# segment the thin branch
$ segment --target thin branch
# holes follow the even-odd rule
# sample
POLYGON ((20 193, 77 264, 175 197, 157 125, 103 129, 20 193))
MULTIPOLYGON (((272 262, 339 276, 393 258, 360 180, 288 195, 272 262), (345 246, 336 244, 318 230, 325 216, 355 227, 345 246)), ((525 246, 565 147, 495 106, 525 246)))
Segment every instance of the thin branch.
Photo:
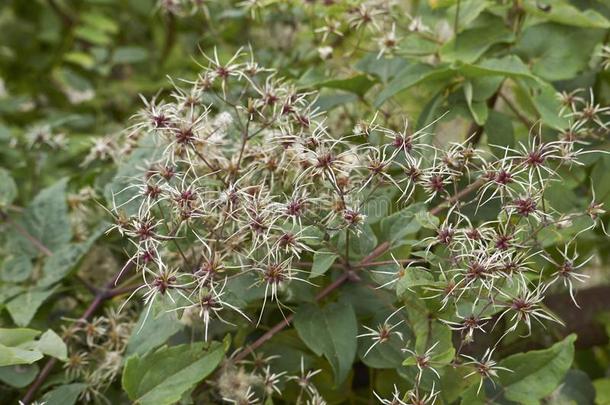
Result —
MULTIPOLYGON (((291 314, 274 326, 254 342, 246 347, 246 349, 238 353, 235 357, 235 361, 239 361, 242 360, 274 336, 274 335, 282 330, 290 324, 294 318, 294 314, 291 314)), ((358 278, 354 270, 350 270, 344 272, 336 279, 322 290, 316 297, 316 301, 320 301, 347 282, 358 278)), ((360 266, 365 265, 389 250, 390 246, 389 242, 384 242, 379 245, 367 256, 359 263, 360 266)))
POLYGON ((359 268, 363 268, 379 266, 384 265, 396 264, 397 261, 400 264, 405 264, 418 261, 416 260, 418 259, 399 259, 395 260, 388 260, 378 261, 367 263, 361 263, 354 265, 354 267, 359 268))
POLYGON ((469 185, 465 188, 438 205, 430 210, 430 214, 434 215, 438 215, 442 210, 449 207, 456 202, 460 200, 471 193, 475 191, 483 185, 487 181, 483 178, 479 178, 474 182, 469 185))
POLYGON ((515 115, 526 127, 528 129, 532 128, 535 124, 528 119, 514 104, 508 97, 501 92, 499 92, 499 96, 506 104, 515 115))
POLYGON ((68 28, 75 24, 75 19, 71 15, 66 12, 57 4, 56 0, 48 0, 49 5, 52 10, 60 17, 64 26, 68 28))

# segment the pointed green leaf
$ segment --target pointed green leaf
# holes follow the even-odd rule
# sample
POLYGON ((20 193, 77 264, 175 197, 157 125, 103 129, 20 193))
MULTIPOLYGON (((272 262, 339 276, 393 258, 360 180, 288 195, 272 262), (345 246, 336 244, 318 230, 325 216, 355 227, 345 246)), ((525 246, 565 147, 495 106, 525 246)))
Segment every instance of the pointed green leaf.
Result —
POLYGON ((66 384, 58 386, 53 389, 45 394, 42 398, 42 402, 46 405, 71 405, 75 404, 77 400, 79 395, 86 389, 87 385, 83 383, 73 383, 71 384, 66 384))
POLYGON ((518 402, 531 403, 552 393, 563 380, 572 363, 574 355, 574 342, 577 336, 573 334, 547 349, 515 354, 501 361, 499 365, 513 371, 511 372, 499 372, 500 382, 503 387, 506 398, 518 402))
POLYGON ((5 207, 11 204, 17 196, 18 193, 16 184, 11 175, 6 169, 0 167, 0 208, 5 207))
POLYGON ((311 268, 310 278, 314 278, 325 274, 339 256, 333 252, 327 251, 316 251, 313 258, 312 270, 311 268))
POLYGON ((294 325, 300 337, 311 350, 318 355, 324 355, 331 365, 335 376, 335 384, 339 385, 347 378, 357 351, 357 320, 352 306, 344 302, 336 302, 321 308, 315 305, 308 304, 300 307, 295 316, 294 325))
POLYGON ((468 77, 502 76, 518 78, 523 77, 538 80, 531 72, 527 66, 520 58, 514 55, 509 55, 503 58, 494 58, 486 59, 477 64, 465 64, 458 67, 459 71, 468 77))
POLYGON ((50 329, 44 333, 36 343, 35 348, 42 353, 56 358, 63 361, 67 359, 67 347, 63 340, 52 330, 50 329))
POLYGON ((35 339, 41 332, 37 330, 26 328, 0 328, 0 344, 8 346, 18 346, 31 341, 35 339))
POLYGON ((398 93, 418 84, 429 81, 451 77, 454 73, 447 65, 433 66, 421 63, 417 63, 409 65, 398 73, 396 75, 394 79, 390 81, 381 93, 380 93, 375 101, 375 106, 379 106, 389 98, 398 93))
POLYGON ((122 378, 122 385, 131 400, 141 405, 168 405, 176 403, 181 399, 182 395, 214 371, 224 357, 224 348, 222 344, 214 342, 206 350, 203 343, 186 344, 172 347, 164 346, 155 351, 142 356, 135 355, 128 358, 126 362, 122 378))
POLYGON ((27 386, 35 379, 39 372, 39 368, 37 364, 25 365, 17 365, 0 367, 0 381, 15 388, 23 388, 27 386))
POLYGON ((63 246, 59 249, 50 257, 44 262, 42 278, 38 280, 37 285, 40 287, 47 287, 61 280, 69 274, 90 249, 93 244, 103 233, 109 227, 105 222, 92 231, 90 236, 85 242, 68 244, 63 246))
POLYGON ((565 0, 545 0, 546 8, 542 9, 538 0, 525 0, 522 5, 528 14, 550 21, 566 25, 587 28, 610 28, 610 21, 601 14, 592 9, 580 10, 565 0))
MULTIPOLYGON (((66 195, 67 179, 62 179, 51 186, 40 191, 34 199, 26 208, 20 221, 29 233, 46 247, 53 252, 69 242, 72 237, 72 231, 68 216, 68 209, 66 201, 66 195)), ((18 249, 31 256, 40 256, 40 253, 26 237, 20 236, 15 240, 18 245, 18 249)))
POLYGON ((142 355, 149 351, 163 344, 172 336, 183 329, 184 325, 176 318, 176 313, 164 311, 157 317, 151 316, 144 322, 146 315, 146 308, 142 313, 128 341, 126 351, 127 356, 134 354, 142 355))
POLYGON ((415 287, 424 286, 434 284, 434 279, 432 275, 429 271, 424 268, 418 267, 409 267, 404 270, 404 275, 397 280, 396 287, 397 296, 401 296, 408 290, 415 287))
POLYGON ((54 292, 54 289, 46 290, 40 290, 32 289, 15 297, 6 304, 6 308, 16 324, 19 326, 27 326, 30 322, 43 302, 54 292))
POLYGON ((467 63, 474 63, 493 45, 499 43, 509 43, 515 40, 514 34, 505 27, 493 24, 466 30, 440 48, 440 56, 444 62, 448 62, 461 61, 467 63))
MULTIPOLYGON (((491 110, 487 121, 484 128, 487 135, 487 141, 488 145, 492 145, 514 147, 515 143, 515 138, 512 120, 505 114, 492 110, 491 110)), ((496 153, 503 153, 495 148, 491 150, 496 153)))
POLYGON ((380 223, 381 227, 381 235, 385 241, 386 240, 394 244, 398 242, 408 235, 418 232, 421 228, 420 222, 415 219, 416 213, 425 209, 425 206, 421 204, 415 204, 382 219, 380 223))
POLYGON ((23 364, 30 364, 35 362, 43 357, 43 354, 38 351, 34 350, 23 349, 16 347, 10 347, 0 344, 0 366, 5 366, 23 364))

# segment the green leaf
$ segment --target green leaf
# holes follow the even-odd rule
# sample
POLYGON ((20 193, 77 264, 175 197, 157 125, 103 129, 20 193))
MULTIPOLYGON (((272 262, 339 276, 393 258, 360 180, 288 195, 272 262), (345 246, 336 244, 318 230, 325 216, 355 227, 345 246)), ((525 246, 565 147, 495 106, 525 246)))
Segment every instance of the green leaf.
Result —
POLYGON ((0 367, 0 381, 15 388, 23 388, 29 385, 36 377, 39 371, 39 367, 35 363, 30 365, 17 365, 0 367))
POLYGON ((6 304, 6 308, 16 324, 19 326, 27 326, 30 322, 43 302, 54 292, 54 289, 44 290, 32 289, 15 297, 6 304))
POLYGON ((42 402, 46 405, 71 405, 75 404, 77 400, 79 395, 87 388, 87 384, 81 383, 74 383, 70 384, 66 384, 58 386, 54 388, 50 391, 45 394, 42 398, 42 402))
POLYGON ((132 64, 145 61, 148 59, 148 52, 145 48, 134 46, 128 47, 120 47, 115 50, 112 56, 112 60, 113 64, 132 64))
MULTIPOLYGON (((379 369, 395 369, 401 366, 404 355, 403 350, 405 343, 403 340, 407 340, 410 336, 410 331, 406 325, 403 323, 395 328, 394 331, 402 333, 403 339, 399 338, 397 335, 391 335, 389 340, 377 344, 371 349, 373 342, 370 338, 364 338, 358 339, 358 356, 366 366, 379 369)), ((388 315, 390 314, 382 303, 382 307, 377 310, 373 319, 366 323, 372 326, 382 324, 388 315)), ((360 298, 359 294, 356 299, 360 298)))
POLYGON ((362 96, 376 83, 365 74, 360 74, 350 77, 334 79, 329 79, 323 71, 319 69, 312 68, 305 72, 301 78, 298 81, 299 88, 330 88, 342 90, 362 96))
POLYGON ((439 218, 431 214, 427 211, 420 211, 415 214, 415 220, 424 228, 433 230, 437 229, 440 223, 439 218))
POLYGON ((551 395, 548 402, 559 405, 586 404, 593 404, 595 397, 595 389, 588 375, 581 370, 569 369, 564 380, 558 388, 551 395))
POLYGON ((52 330, 50 329, 44 333, 36 343, 35 348, 42 353, 56 358, 63 361, 67 360, 67 347, 63 340, 52 330))
POLYGON ((0 330, 0 366, 6 366, 24 364, 30 364, 42 358, 44 354, 32 347, 35 343, 34 338, 41 333, 36 330, 24 328, 18 328, 8 329, 4 328, 0 330))
POLYGON ((26 280, 31 276, 33 269, 32 263, 30 258, 24 255, 20 255, 18 256, 10 256, 3 262, 2 266, 2 270, 0 277, 3 281, 14 282, 22 282, 26 280))
POLYGON ((37 330, 26 328, 0 328, 0 344, 8 346, 18 346, 23 344, 29 342, 33 341, 41 332, 37 330))
POLYGON ((549 81, 567 80, 572 78, 582 71, 586 71, 590 59, 596 45, 603 40, 604 34, 602 30, 569 27, 551 23, 533 25, 525 29, 516 48, 517 53, 527 61, 533 73, 549 81))
POLYGON ((469 109, 476 123, 481 126, 485 124, 488 118, 489 110, 485 102, 475 102, 477 101, 469 103, 469 109))
POLYGON ((399 297, 403 295, 406 291, 416 287, 422 286, 426 286, 434 284, 434 279, 432 275, 429 271, 424 268, 416 267, 410 267, 405 269, 403 276, 399 278, 396 284, 396 292, 399 297))
POLYGON ((86 26, 81 26, 74 29, 74 34, 77 38, 95 45, 100 45, 102 46, 111 44, 112 38, 108 34, 103 31, 97 29, 92 27, 86 26))
POLYGON ((79 244, 69 244, 62 247, 46 260, 43 269, 43 275, 37 284, 41 287, 47 287, 64 278, 70 271, 73 267, 83 256, 88 250, 88 246, 84 242, 79 244))
POLYGON ((595 403, 598 405, 610 405, 610 378, 600 378, 602 379, 597 379, 593 381, 593 383, 595 390, 595 403))
POLYGON ((466 82, 464 86, 464 91, 467 104, 470 111, 475 121, 479 125, 484 125, 488 118, 489 110, 485 101, 473 101, 473 88, 471 82, 466 82))
POLYGON ((83 68, 88 70, 94 67, 96 63, 94 59, 90 54, 83 52, 71 52, 64 55, 64 60, 71 63, 75 64, 83 68))
POLYGON ((601 14, 591 9, 582 11, 570 4, 564 0, 545 0, 546 9, 541 9, 539 0, 527 0, 523 2, 522 7, 526 10, 528 14, 538 17, 545 20, 567 25, 586 28, 610 28, 610 21, 601 14))
MULTIPOLYGON (((468 26, 478 18, 480 14, 492 4, 491 2, 484 0, 456 0, 450 2, 454 4, 448 9, 447 16, 453 27, 455 19, 455 15, 457 11, 456 3, 459 3, 458 27, 457 28, 458 32, 468 26)), ((436 2, 442 2, 445 0, 429 0, 436 2)))
POLYGON ((533 94, 531 98, 532 103, 540 115, 540 117, 545 124, 558 130, 563 130, 569 126, 569 120, 564 117, 560 117, 558 113, 561 107, 560 102, 556 96, 556 91, 550 84, 537 87, 532 87, 533 94))
MULTIPOLYGON (((397 54, 408 56, 423 56, 435 54, 439 48, 439 44, 432 40, 415 35, 409 35, 409 36, 402 38, 399 42, 397 54)), ((396 72, 402 68, 407 63, 403 63, 396 72)), ((383 80, 384 84, 388 80, 383 80)), ((394 58, 395 61, 398 58, 394 58)), ((391 58, 386 60, 392 60, 391 58)))
POLYGON ((90 236, 85 242, 74 244, 74 243, 65 245, 59 249, 50 257, 45 261, 42 272, 42 276, 36 284, 40 287, 47 287, 61 280, 69 274, 70 272, 89 250, 93 244, 104 232, 108 227, 107 223, 103 223, 92 231, 90 236))
POLYGON ((312 304, 306 304, 300 307, 295 315, 294 324, 301 339, 316 355, 324 355, 331 365, 335 376, 335 385, 341 384, 347 377, 356 354, 357 348, 357 335, 358 323, 352 306, 344 302, 334 302, 322 308, 312 304))
POLYGON ((138 194, 138 190, 129 189, 133 176, 142 172, 142 167, 146 166, 146 161, 154 161, 157 157, 159 151, 155 146, 153 137, 145 137, 126 161, 120 165, 114 177, 104 188, 104 196, 108 204, 115 204, 121 207, 121 211, 128 215, 134 214, 138 211, 139 201, 137 198, 128 203, 128 201, 138 194))
POLYGON ((574 342, 577 336, 573 334, 547 349, 512 355, 501 361, 499 365, 513 371, 511 372, 500 372, 499 378, 507 399, 527 404, 538 403, 537 400, 551 394, 563 380, 572 363, 574 354, 574 342))
POLYGON ((435 66, 419 63, 413 64, 408 66, 397 74, 395 78, 389 83, 379 95, 375 102, 375 106, 379 106, 390 97, 404 90, 421 83, 436 80, 447 79, 458 74, 473 78, 492 76, 501 76, 519 78, 528 78, 540 81, 537 77, 531 73, 528 67, 516 55, 509 55, 503 58, 494 58, 486 59, 477 64, 457 63, 451 66, 444 64, 435 66))
POLYGON ((368 54, 355 64, 354 68, 362 72, 376 76, 384 83, 386 83, 402 70, 408 63, 406 60, 398 58, 377 58, 377 54, 368 54))
POLYGON ((14 284, 4 283, 0 283, 0 305, 5 303, 12 298, 18 295, 26 290, 25 286, 14 284))
POLYGON ((116 20, 103 14, 92 12, 88 13, 84 13, 80 16, 82 21, 86 25, 104 32, 107 32, 113 34, 119 32, 119 26, 116 21, 116 20))
POLYGON ((606 155, 602 155, 595 164, 591 173, 591 177, 594 187, 596 195, 596 202, 600 202, 604 203, 606 207, 610 205, 610 181, 607 181, 607 177, 610 172, 610 156, 606 155))
POLYGON ((478 388, 479 376, 477 375, 466 376, 471 373, 472 369, 465 367, 445 367, 440 379, 440 395, 446 403, 454 403, 468 388, 474 384, 478 388))
POLYGON ((514 42, 515 38, 513 32, 504 27, 493 24, 466 30, 461 33, 455 38, 443 45, 440 50, 440 56, 444 62, 450 62, 461 61, 467 63, 474 63, 493 45, 499 43, 509 43, 514 42))
POLYGON ((376 99, 374 104, 378 107, 389 98, 398 93, 418 84, 429 81, 443 79, 450 77, 455 73, 445 65, 433 66, 421 63, 417 63, 409 65, 396 74, 395 78, 388 83, 376 99))
POLYGON ((214 342, 206 350, 203 343, 186 344, 172 347, 165 346, 143 356, 133 355, 127 359, 122 378, 122 385, 131 400, 141 405, 167 405, 176 403, 181 399, 182 395, 214 371, 224 357, 224 348, 222 344, 214 342))
POLYGON ((373 86, 375 82, 366 75, 357 75, 352 77, 341 79, 327 80, 319 83, 315 86, 321 89, 321 87, 337 89, 342 90, 362 96, 373 86))
POLYGON ((494 58, 486 59, 475 65, 471 64, 465 64, 457 68, 463 74, 468 77, 502 76, 518 78, 528 78, 538 80, 520 58, 514 55, 509 55, 503 58, 494 58))
POLYGON ((310 274, 310 278, 314 278, 325 274, 339 256, 333 252, 327 251, 318 251, 314 253, 312 268, 310 274))
POLYGON ((366 222, 371 225, 376 223, 387 216, 397 191, 396 187, 386 187, 377 189, 373 195, 367 198, 362 208, 362 212, 366 217, 366 222))
POLYGON ((329 111, 339 106, 345 105, 354 102, 358 101, 358 97, 354 94, 347 93, 341 92, 334 92, 331 94, 324 94, 319 96, 315 102, 315 106, 321 110, 325 111, 329 111))
POLYGON ((416 213, 425 209, 424 204, 414 204, 381 220, 380 226, 382 238, 394 244, 398 242, 408 235, 418 232, 421 228, 420 222, 415 219, 416 213))
POLYGON ((17 196, 18 192, 17 187, 9 171, 3 168, 0 168, 0 208, 5 207, 11 204, 17 196))
POLYGON ((0 366, 5 366, 23 364, 30 364, 35 362, 42 358, 43 354, 38 351, 34 350, 23 349, 16 347, 10 347, 0 344, 0 366))
MULTIPOLYGON (((449 347, 442 351, 440 351, 435 347, 431 354, 430 359, 436 366, 446 365, 452 362, 455 357, 455 350, 453 347, 449 347)), ((404 366, 417 366, 417 360, 414 356, 410 356, 405 359, 402 364, 404 366)), ((425 351, 421 351, 417 354, 423 354, 425 351)))
MULTIPOLYGON (((21 219, 22 224, 32 236, 53 252, 69 242, 72 237, 72 231, 68 216, 68 209, 66 201, 66 195, 67 179, 62 179, 51 186, 42 190, 26 208, 21 219)), ((22 237, 19 241, 19 246, 24 250, 33 256, 41 254, 36 249, 26 238, 22 237)))
POLYGON ((469 387, 461 396, 461 405, 494 405, 499 404, 492 400, 488 399, 484 388, 483 387, 479 393, 478 391, 478 384, 474 384, 469 387))
POLYGON ((438 342, 434 350, 434 354, 443 357, 447 355, 453 347, 451 336, 451 331, 447 325, 436 320, 433 320, 434 316, 426 306, 426 301, 417 294, 407 291, 403 295, 405 306, 407 310, 408 323, 415 336, 415 352, 422 354, 434 344, 438 342))
MULTIPOLYGON (((351 259, 355 259, 362 258, 369 254, 378 244, 376 235, 373 229, 367 222, 359 226, 360 230, 360 234, 350 234, 350 245, 349 254, 351 259)), ((340 232, 333 238, 337 239, 336 250, 338 252, 344 252, 347 239, 346 238, 346 232, 340 232)))
MULTIPOLYGON (((515 138, 513 124, 511 118, 505 114, 492 110, 489 115, 487 122, 485 124, 485 132, 487 135, 487 141, 488 145, 493 145, 514 147, 515 143, 515 138)), ((495 149, 491 149, 498 154, 502 152, 495 149)))
POLYGON ((404 348, 404 342, 394 335, 390 340, 376 345, 374 348, 369 351, 372 341, 368 339, 360 339, 359 343, 358 354, 364 364, 369 367, 381 369, 396 368, 401 366, 404 353, 400 350, 404 348), (363 355, 368 351, 366 356, 363 355))
POLYGON ((556 95, 556 91, 553 86, 547 83, 526 83, 522 80, 515 80, 520 85, 514 88, 515 94, 515 99, 522 111, 527 112, 529 116, 534 116, 538 113, 542 122, 552 128, 559 130, 563 130, 569 126, 569 120, 559 115, 559 111, 561 107, 560 102, 556 95))
POLYGON ((419 130, 429 125, 428 130, 433 131, 438 121, 433 124, 438 118, 442 114, 439 114, 438 110, 445 100, 445 91, 440 91, 427 102, 420 114, 417 121, 415 129, 419 130))
POLYGON ((472 78, 468 80, 472 87, 472 101, 486 101, 492 97, 496 92, 500 86, 504 81, 504 77, 500 76, 485 76, 477 78, 472 78))
POLYGON ((146 310, 144 310, 140 316, 139 321, 133 329, 133 332, 127 343, 126 356, 133 354, 142 355, 155 348, 163 344, 172 336, 183 329, 184 325, 177 319, 175 313, 164 311, 157 317, 149 316, 144 323, 146 316, 146 310))

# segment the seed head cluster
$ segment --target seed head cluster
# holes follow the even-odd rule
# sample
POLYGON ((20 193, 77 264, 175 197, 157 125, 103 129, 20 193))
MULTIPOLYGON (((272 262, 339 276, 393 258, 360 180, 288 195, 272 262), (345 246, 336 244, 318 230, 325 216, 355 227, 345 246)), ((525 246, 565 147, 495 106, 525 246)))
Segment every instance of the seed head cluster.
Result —
MULTIPOLYGON (((560 179, 558 173, 580 163, 580 158, 591 151, 585 143, 605 130, 608 110, 577 94, 561 95, 566 107, 562 113, 572 121, 570 135, 551 140, 538 133, 513 148, 503 146, 477 147, 469 141, 438 145, 428 126, 413 129, 407 121, 397 126, 377 116, 363 120, 345 134, 338 134, 327 125, 327 116, 317 106, 317 93, 302 91, 256 61, 250 52, 240 51, 231 57, 204 56, 201 73, 194 79, 177 82, 169 97, 148 99, 127 133, 135 151, 148 151, 145 167, 124 190, 115 190, 114 229, 129 239, 133 247, 128 265, 135 267, 143 282, 134 295, 142 293, 148 313, 156 301, 201 329, 203 339, 218 338, 235 324, 260 324, 275 308, 285 316, 290 311, 295 288, 317 288, 309 278, 311 266, 306 263, 317 251, 337 254, 340 266, 348 268, 369 252, 359 252, 359 241, 372 235, 371 220, 384 208, 376 197, 381 194, 393 196, 401 208, 423 207, 417 217, 427 219, 427 229, 413 248, 413 257, 395 256, 396 271, 384 272, 379 288, 392 289, 413 269, 426 273, 430 281, 407 289, 428 299, 439 299, 445 324, 459 333, 465 346, 476 340, 478 335, 502 327, 501 338, 512 333, 529 333, 536 323, 561 322, 541 304, 546 291, 557 285, 568 287, 576 304, 575 287, 586 278, 574 247, 572 222, 583 219, 596 226, 604 207, 594 199, 586 212, 561 212, 553 208, 545 194, 560 179), (537 244, 538 234, 552 230, 568 234, 560 261, 537 244), (533 264, 540 259, 547 263, 553 276, 546 277, 533 264), (487 220, 476 221, 473 214, 484 209, 487 220), (439 207, 426 214, 425 205, 439 207), (440 222, 435 216, 447 209, 440 222)), ((406 310, 402 306, 377 327, 366 327, 361 337, 370 342, 365 358, 377 347, 398 339, 417 370, 414 389, 392 403, 433 403, 438 391, 421 391, 420 380, 438 377, 435 341, 423 350, 416 350, 400 331, 406 310)), ((275 391, 284 373, 267 364, 252 376, 255 364, 243 363, 226 368, 219 386, 234 377, 247 382, 238 398, 222 392, 233 403, 255 403, 262 390, 275 391)), ((452 363, 474 369, 482 379, 493 379, 501 370, 492 359, 493 347, 479 360, 457 351, 452 363)), ((302 365, 302 375, 286 380, 302 386, 303 403, 324 403, 310 380, 315 374, 302 365)), ((353 12, 351 26, 376 25, 380 14, 364 5, 353 12)), ((334 36, 341 30, 332 25, 325 33, 334 36)))

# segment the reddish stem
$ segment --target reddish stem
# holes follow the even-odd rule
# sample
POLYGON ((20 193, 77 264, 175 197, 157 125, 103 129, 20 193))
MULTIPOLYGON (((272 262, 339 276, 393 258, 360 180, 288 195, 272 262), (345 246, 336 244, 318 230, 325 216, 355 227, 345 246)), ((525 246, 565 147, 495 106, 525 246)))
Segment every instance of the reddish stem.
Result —
POLYGON ((440 204, 430 210, 429 213, 433 215, 437 215, 444 209, 450 206, 476 190, 482 186, 487 181, 483 178, 480 178, 475 181, 440 204))
MULTIPOLYGON (((235 360, 238 361, 242 360, 252 352, 257 349, 279 332, 289 325, 292 321, 294 317, 294 314, 290 314, 260 337, 245 349, 235 356, 235 360)), ((316 297, 316 301, 320 301, 347 282, 357 277, 354 270, 349 270, 344 272, 336 279, 322 290, 316 297)), ((389 249, 390 245, 388 242, 384 242, 379 245, 367 256, 360 262, 358 266, 362 266, 372 261, 383 254, 389 249)))

